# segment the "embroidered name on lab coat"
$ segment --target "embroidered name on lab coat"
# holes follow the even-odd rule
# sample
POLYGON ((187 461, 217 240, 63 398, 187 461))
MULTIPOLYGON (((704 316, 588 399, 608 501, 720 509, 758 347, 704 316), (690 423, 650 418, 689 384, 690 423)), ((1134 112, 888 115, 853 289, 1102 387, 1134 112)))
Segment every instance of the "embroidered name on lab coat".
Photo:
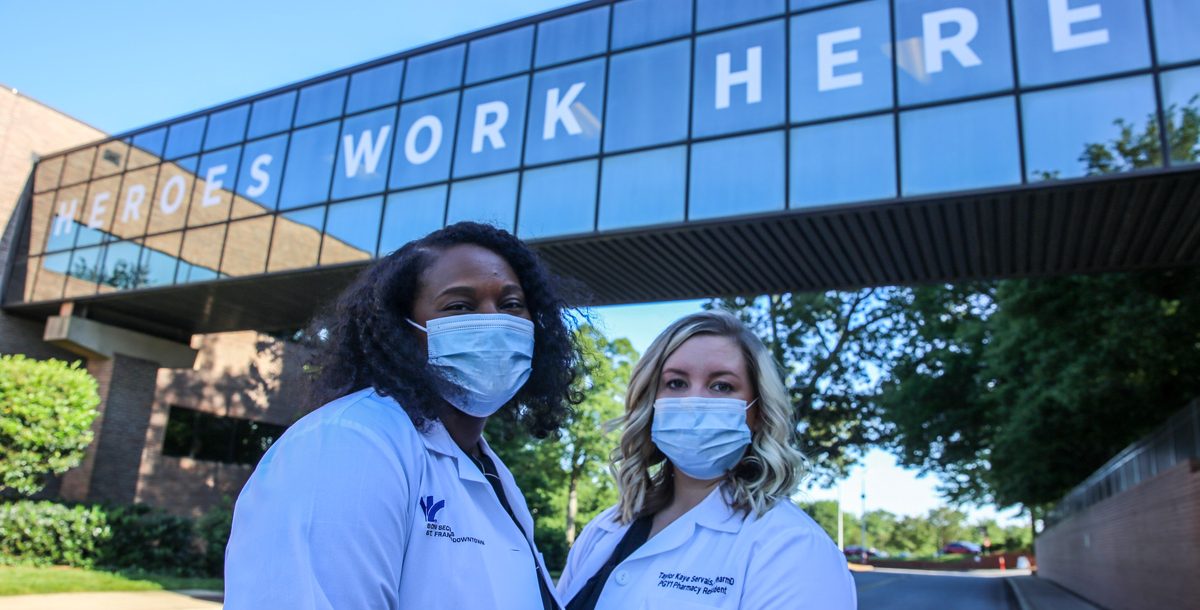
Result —
POLYGON ((735 585, 735 578, 728 576, 722 576, 708 577, 699 575, 674 572, 663 572, 659 571, 658 588, 690 592, 698 596, 723 595, 727 593, 729 588, 735 585))

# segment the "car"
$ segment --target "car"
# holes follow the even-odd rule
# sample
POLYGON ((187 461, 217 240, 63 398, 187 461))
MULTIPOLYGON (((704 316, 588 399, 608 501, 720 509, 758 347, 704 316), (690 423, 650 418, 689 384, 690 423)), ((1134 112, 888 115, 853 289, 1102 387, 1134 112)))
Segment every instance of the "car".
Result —
MULTIPOLYGON (((863 552, 862 547, 857 545, 851 545, 845 547, 843 551, 846 557, 850 559, 861 559, 863 552)), ((867 550, 867 558, 886 558, 890 555, 886 552, 872 547, 867 550)))
POLYGON ((981 549, 980 545, 965 541, 955 541, 945 545, 942 550, 942 554, 967 554, 976 555, 980 553, 981 549))

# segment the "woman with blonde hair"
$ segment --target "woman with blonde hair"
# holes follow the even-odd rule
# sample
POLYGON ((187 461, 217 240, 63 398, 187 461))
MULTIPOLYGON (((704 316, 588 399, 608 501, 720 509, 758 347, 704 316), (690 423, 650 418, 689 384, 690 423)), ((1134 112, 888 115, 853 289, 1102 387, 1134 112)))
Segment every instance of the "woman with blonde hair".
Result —
POLYGON ((789 499, 799 482, 806 460, 793 444, 795 429, 792 406, 778 367, 761 341, 730 313, 709 310, 681 318, 659 335, 634 369, 627 397, 620 445, 613 455, 620 493, 618 504, 602 513, 585 528, 571 550, 557 587, 569 610, 653 608, 704 608, 848 610, 856 607, 856 593, 845 559, 824 531, 789 499))

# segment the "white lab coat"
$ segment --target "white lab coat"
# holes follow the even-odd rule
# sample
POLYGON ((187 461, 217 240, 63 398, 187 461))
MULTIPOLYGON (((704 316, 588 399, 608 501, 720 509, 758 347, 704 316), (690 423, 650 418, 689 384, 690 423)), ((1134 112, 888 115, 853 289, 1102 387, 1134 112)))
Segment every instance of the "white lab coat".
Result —
MULTIPOLYGON (((421 434, 396 402, 368 388, 332 402, 298 421, 267 452, 238 498, 226 557, 226 610, 320 610, 505 608, 542 609, 536 570, 546 570, 539 553, 535 564, 530 538, 523 536, 499 502, 490 484, 439 423, 421 434)), ((528 536, 533 536, 533 521, 514 478, 485 442, 482 447, 495 463, 508 501, 528 536)))
MULTIPOLYGON (((780 501, 760 518, 730 509, 719 486, 694 508, 663 529, 616 566, 606 582, 595 610, 625 610, 648 609, 692 610, 720 608, 750 610, 782 609, 851 610, 857 608, 855 587, 844 556, 820 527, 791 501, 780 501)), ((608 559, 630 526, 616 523, 617 511, 615 506, 600 514, 585 528, 571 550, 557 587, 563 603, 568 603, 608 559)))

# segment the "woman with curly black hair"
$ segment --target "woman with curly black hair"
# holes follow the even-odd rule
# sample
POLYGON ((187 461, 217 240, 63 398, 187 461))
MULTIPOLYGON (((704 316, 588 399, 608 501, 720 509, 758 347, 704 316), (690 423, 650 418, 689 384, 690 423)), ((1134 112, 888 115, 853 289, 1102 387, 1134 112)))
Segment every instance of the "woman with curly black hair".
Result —
POLYGON ((557 428, 577 398, 571 392, 578 356, 554 281, 533 252, 508 232, 480 224, 459 222, 411 243, 373 264, 341 295, 332 313, 315 325, 320 351, 313 402, 323 405, 291 427, 268 451, 238 498, 227 554, 225 607, 229 609, 488 608, 559 608, 548 572, 533 542, 533 521, 512 476, 481 436, 488 416, 514 418, 540 438, 557 428))

